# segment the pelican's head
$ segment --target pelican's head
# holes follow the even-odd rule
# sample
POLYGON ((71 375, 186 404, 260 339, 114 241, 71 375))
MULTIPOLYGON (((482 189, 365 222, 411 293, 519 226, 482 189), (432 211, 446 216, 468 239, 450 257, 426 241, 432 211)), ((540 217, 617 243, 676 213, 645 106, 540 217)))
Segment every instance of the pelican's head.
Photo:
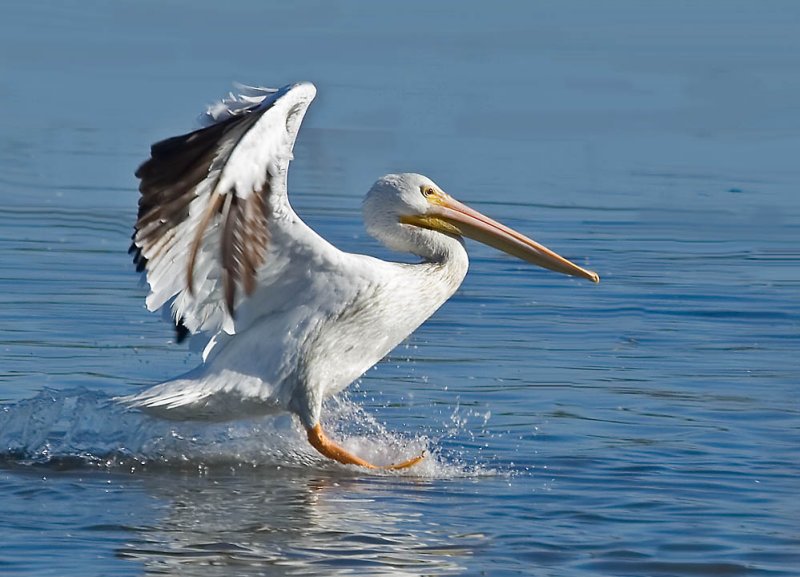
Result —
POLYGON ((392 249, 410 252, 426 258, 440 258, 453 247, 453 239, 457 240, 460 246, 462 237, 468 237, 498 249, 526 261, 557 272, 599 282, 599 277, 595 272, 584 269, 529 238, 487 217, 452 198, 426 176, 412 173, 386 175, 378 180, 369 191, 363 205, 365 224, 369 233, 392 249))

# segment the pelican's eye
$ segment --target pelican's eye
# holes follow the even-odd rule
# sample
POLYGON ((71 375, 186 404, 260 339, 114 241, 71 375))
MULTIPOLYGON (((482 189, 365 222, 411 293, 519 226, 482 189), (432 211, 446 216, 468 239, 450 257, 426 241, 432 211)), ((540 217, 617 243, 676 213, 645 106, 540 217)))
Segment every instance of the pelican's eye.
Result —
POLYGON ((424 185, 420 187, 420 188, 422 195, 427 198, 435 194, 435 190, 433 187, 424 185))

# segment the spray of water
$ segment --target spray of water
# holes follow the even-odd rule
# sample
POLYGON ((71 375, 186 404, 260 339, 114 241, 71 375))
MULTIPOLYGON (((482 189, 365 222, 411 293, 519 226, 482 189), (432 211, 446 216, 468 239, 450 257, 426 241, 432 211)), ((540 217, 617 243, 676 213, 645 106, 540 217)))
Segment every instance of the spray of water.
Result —
MULTIPOLYGON (((132 471, 169 468, 206 470, 212 468, 303 467, 355 469, 330 462, 320 456, 308 445, 301 427, 289 414, 223 423, 177 422, 160 420, 118 404, 108 395, 87 389, 55 390, 46 389, 33 398, 0 407, 0 460, 17 464, 68 467, 89 466, 132 471)), ((389 463, 403 460, 425 451, 428 457, 412 469, 402 472, 368 472, 372 474, 408 475, 427 478, 448 478, 492 474, 492 472, 449 455, 445 458, 436 447, 438 439, 393 433, 345 396, 329 401, 325 409, 325 426, 347 449, 375 463, 389 463)), ((363 469, 357 469, 359 474, 367 474, 363 469)), ((449 427, 445 436, 453 435, 449 427)))

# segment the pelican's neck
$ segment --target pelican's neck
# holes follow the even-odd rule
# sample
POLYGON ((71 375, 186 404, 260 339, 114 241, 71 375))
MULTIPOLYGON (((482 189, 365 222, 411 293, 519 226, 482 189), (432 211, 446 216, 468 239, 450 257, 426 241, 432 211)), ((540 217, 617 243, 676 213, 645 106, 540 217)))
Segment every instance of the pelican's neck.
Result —
POLYGON ((420 271, 423 275, 437 280, 437 284, 446 288, 446 299, 453 294, 465 277, 469 263, 463 239, 420 227, 402 224, 398 222, 382 222, 377 219, 369 218, 366 223, 368 232, 390 249, 414 254, 422 258, 423 262, 412 265, 404 265, 420 271))
POLYGON ((420 236, 425 237, 426 242, 419 243, 418 248, 414 252, 429 262, 436 262, 440 263, 455 262, 461 260, 468 261, 467 254, 463 238, 449 235, 435 231, 419 229, 420 236))
POLYGON ((414 252, 423 258, 423 262, 413 266, 419 267, 426 276, 437 279, 439 286, 446 287, 445 301, 456 291, 463 281, 468 270, 469 261, 466 249, 462 238, 449 236, 441 233, 430 231, 423 231, 433 237, 433 242, 421 243, 414 252), (428 250, 418 250, 423 247, 428 250))

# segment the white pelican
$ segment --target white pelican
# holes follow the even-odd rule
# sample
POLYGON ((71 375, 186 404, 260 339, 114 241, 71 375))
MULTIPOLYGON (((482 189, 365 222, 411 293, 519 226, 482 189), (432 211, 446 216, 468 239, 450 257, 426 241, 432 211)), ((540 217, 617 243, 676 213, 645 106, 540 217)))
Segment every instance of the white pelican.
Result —
MULTIPOLYGON (((150 158, 137 169, 141 194, 132 247, 138 270, 145 270, 150 289, 145 303, 152 312, 170 303, 179 334, 202 333, 209 337, 200 366, 186 374, 121 400, 164 418, 222 420, 288 410, 298 416, 312 446, 323 455, 345 464, 376 467, 336 444, 325 435, 319 422, 323 400, 347 387, 410 334, 454 294, 467 273, 468 259, 462 236, 470 237, 524 260, 558 272, 598 282, 598 274, 582 268, 523 235, 456 201, 428 178, 418 174, 389 174, 374 182, 362 205, 367 232, 392 249, 413 253, 422 260, 415 264, 397 263, 340 251, 309 228, 291 208, 287 195, 287 172, 299 126, 317 90, 311 83, 300 83, 277 89, 245 87, 207 110, 201 118, 203 128, 153 144, 150 158)), ((422 455, 387 468, 407 468, 422 459, 422 455)))

